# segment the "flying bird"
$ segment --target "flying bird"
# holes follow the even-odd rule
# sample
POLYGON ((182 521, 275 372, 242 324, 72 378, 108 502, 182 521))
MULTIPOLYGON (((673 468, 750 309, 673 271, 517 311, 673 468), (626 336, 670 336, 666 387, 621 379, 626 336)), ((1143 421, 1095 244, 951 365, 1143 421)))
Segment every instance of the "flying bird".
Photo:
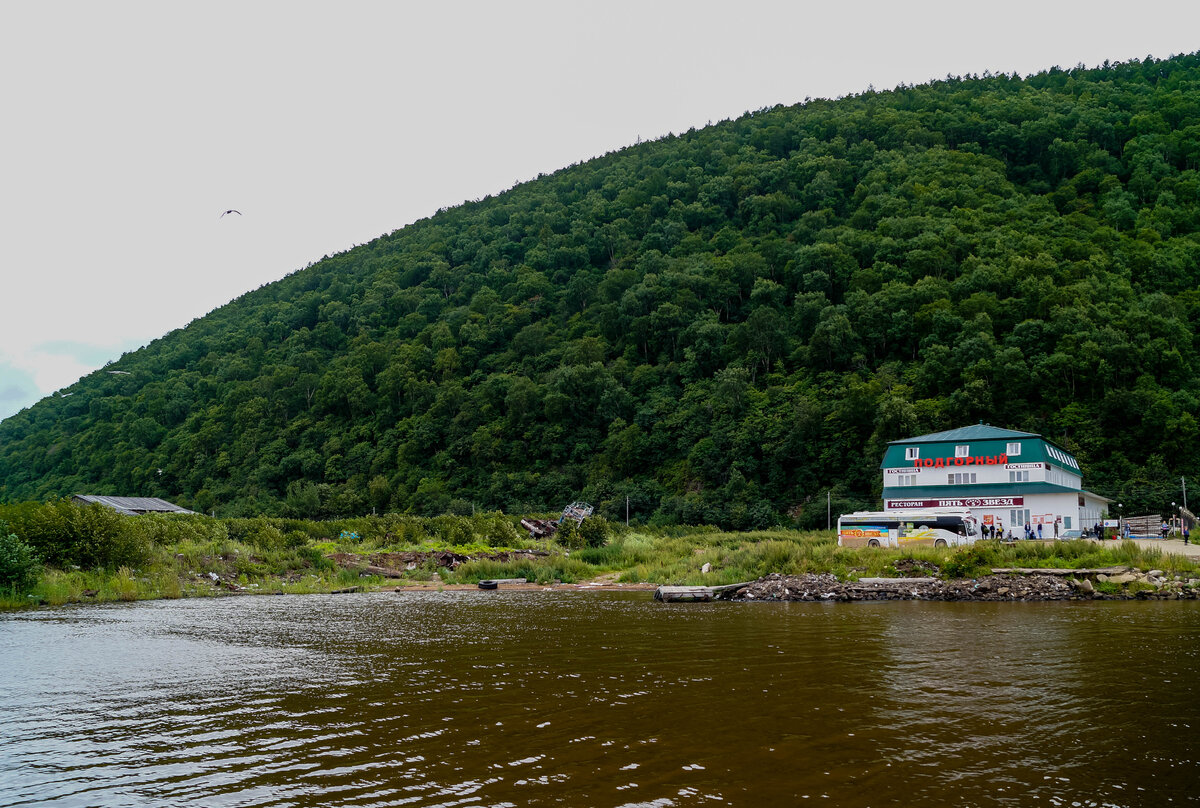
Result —
POLYGON ((241 212, 235 209, 230 209, 223 212, 218 218, 222 218, 228 214, 233 214, 242 215, 241 212))

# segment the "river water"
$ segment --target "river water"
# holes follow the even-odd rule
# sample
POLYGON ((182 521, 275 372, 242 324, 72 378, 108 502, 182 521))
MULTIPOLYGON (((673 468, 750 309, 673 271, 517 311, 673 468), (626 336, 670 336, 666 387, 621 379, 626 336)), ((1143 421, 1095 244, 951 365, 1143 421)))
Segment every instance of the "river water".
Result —
POLYGON ((843 806, 1138 806, 1200 801, 1200 605, 1194 602, 767 604, 660 604, 647 593, 504 592, 500 591, 206 599, 56 608, 0 616, 0 806, 787 806, 810 803, 843 806))

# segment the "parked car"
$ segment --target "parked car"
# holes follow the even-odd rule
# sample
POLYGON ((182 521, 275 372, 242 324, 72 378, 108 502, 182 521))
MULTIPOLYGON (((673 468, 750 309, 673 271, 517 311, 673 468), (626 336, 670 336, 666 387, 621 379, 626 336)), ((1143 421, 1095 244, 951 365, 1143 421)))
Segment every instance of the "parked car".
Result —
POLYGON ((1060 532, 1059 536, 1060 540, 1073 540, 1082 538, 1083 534, 1080 529, 1067 529, 1060 532))

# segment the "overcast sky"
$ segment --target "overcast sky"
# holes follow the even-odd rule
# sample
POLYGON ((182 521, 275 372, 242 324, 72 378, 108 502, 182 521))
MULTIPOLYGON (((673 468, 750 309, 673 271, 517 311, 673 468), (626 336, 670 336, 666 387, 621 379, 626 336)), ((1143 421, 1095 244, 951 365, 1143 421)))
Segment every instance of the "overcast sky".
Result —
POLYGON ((1027 74, 1049 67, 1183 53, 1200 49, 1200 2, 953 2, 566 2, 72 2, 0 0, 0 302, 0 419, 261 284, 436 212, 627 145, 775 105, 988 70, 1027 74))

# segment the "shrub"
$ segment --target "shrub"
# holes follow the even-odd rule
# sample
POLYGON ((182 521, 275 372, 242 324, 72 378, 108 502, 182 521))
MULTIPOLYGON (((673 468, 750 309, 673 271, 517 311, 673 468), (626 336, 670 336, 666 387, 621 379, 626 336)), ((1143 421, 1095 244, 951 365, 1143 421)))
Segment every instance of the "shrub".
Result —
POLYGON ((520 535, 512 523, 501 514, 497 513, 489 517, 483 527, 484 538, 487 544, 492 547, 510 547, 516 545, 520 542, 520 535))
POLYGON ((296 556, 315 569, 320 570, 330 570, 334 569, 335 565, 330 559, 326 558, 318 548, 310 546, 306 546, 296 549, 296 556))
POLYGON ((579 524, 570 518, 561 520, 553 539, 562 546, 568 549, 580 549, 585 546, 584 542, 579 530, 579 524))
POLYGON ((285 534, 277 527, 266 522, 256 526, 247 533, 243 541, 265 551, 281 549, 285 546, 285 534))
POLYGON ((942 567, 942 575, 946 578, 971 578, 989 574, 992 567, 997 566, 1000 550, 998 542, 990 541, 979 541, 971 545, 958 549, 942 567))
POLYGON ((19 592, 27 590, 36 582, 40 561, 32 548, 19 539, 17 535, 10 533, 6 524, 0 521, 0 589, 14 590, 19 592))
POLYGON ((11 509, 5 509, 1 516, 7 517, 12 528, 49 564, 62 567, 74 564, 86 568, 114 568, 125 565, 138 566, 147 558, 149 545, 144 532, 132 520, 141 517, 126 517, 109 508, 96 504, 78 505, 67 499, 60 499, 41 504, 30 503, 11 509))
POLYGON ((592 515, 578 525, 578 532, 582 540, 583 547, 602 547, 607 543, 611 533, 610 523, 602 516, 592 515))

